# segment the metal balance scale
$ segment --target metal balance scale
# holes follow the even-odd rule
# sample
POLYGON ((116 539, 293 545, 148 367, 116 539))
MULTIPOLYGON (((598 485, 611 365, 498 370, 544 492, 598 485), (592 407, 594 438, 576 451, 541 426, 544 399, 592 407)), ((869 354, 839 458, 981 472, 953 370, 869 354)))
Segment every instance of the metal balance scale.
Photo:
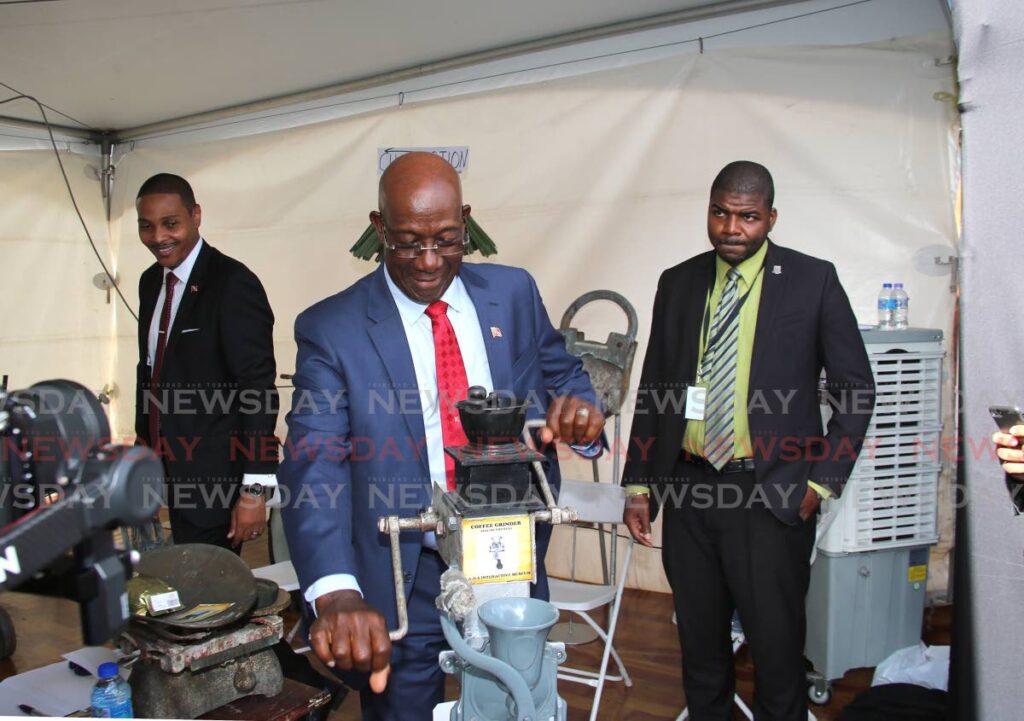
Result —
MULTIPOLYGON (((545 640, 560 613, 551 603, 530 598, 530 584, 536 577, 536 523, 573 523, 577 514, 571 509, 557 507, 540 463, 545 457, 521 440, 526 422, 526 404, 472 387, 467 399, 456 404, 468 444, 444 449, 455 461, 455 490, 447 491, 434 486, 431 506, 415 518, 381 517, 378 528, 390 536, 399 625, 390 635, 393 641, 404 637, 408 625, 399 542, 401 530, 435 531, 440 555, 449 568, 441 576, 441 594, 437 600, 442 629, 451 650, 442 652, 439 662, 444 672, 459 676, 461 693, 451 710, 451 721, 565 721, 567 706, 557 693, 557 668, 566 658, 564 644, 545 640)), ((529 423, 531 429, 543 425, 543 421, 529 423)))
POLYGON ((143 554, 136 568, 140 574, 162 579, 178 590, 183 609, 165 616, 134 617, 118 642, 123 652, 136 655, 129 680, 135 717, 191 719, 243 697, 255 694, 275 696, 283 689, 283 672, 272 647, 283 637, 283 620, 278 614, 290 605, 290 596, 271 581, 256 580, 244 562, 230 550, 204 544, 185 544, 160 548, 143 554))

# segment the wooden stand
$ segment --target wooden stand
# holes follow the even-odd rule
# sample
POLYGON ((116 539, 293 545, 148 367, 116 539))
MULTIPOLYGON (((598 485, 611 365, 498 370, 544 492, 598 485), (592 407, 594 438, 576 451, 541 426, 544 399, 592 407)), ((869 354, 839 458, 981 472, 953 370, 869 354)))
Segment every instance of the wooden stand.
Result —
POLYGON ((295 721, 307 715, 310 711, 327 705, 331 699, 328 691, 313 688, 285 677, 282 692, 273 697, 249 696, 217 708, 198 718, 203 719, 218 719, 226 721, 295 721))

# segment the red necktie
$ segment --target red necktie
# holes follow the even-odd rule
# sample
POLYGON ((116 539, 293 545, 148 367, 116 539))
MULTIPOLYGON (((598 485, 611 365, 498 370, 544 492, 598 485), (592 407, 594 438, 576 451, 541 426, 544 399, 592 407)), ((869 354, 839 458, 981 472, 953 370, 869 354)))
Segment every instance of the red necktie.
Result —
MULTIPOLYGON (((426 313, 431 321, 435 352, 438 404, 441 422, 443 445, 447 447, 467 444, 467 438, 462 428, 455 402, 466 399, 468 392, 468 380, 457 338, 446 314, 448 304, 442 301, 436 301, 427 306, 426 313)), ((444 453, 448 490, 455 490, 454 466, 454 460, 449 454, 444 453)))
POLYGON ((159 421, 160 407, 156 400, 156 394, 169 330, 174 294, 174 289, 178 280, 173 272, 167 274, 164 304, 161 312, 158 338, 156 350, 151 371, 150 383, 148 417, 148 424, 150 447, 155 449, 159 447, 158 443, 160 427, 159 421))

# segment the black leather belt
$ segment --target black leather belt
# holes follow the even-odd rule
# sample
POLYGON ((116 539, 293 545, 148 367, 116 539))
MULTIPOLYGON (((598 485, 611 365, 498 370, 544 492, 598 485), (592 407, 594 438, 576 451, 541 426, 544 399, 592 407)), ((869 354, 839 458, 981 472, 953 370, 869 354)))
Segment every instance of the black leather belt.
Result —
POLYGON ((688 454, 684 452, 682 457, 685 462, 699 466, 709 472, 721 475, 740 473, 752 473, 755 469, 754 458, 730 459, 720 470, 716 468, 705 458, 688 454))

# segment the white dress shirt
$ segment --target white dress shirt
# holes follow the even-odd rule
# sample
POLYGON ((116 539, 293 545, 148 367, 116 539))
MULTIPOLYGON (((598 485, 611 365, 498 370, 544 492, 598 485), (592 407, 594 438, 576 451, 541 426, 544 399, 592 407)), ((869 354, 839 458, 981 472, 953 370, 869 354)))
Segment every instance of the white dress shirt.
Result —
POLYGON ((188 280, 204 242, 201 236, 187 257, 174 269, 164 268, 161 285, 156 301, 148 335, 148 351, 147 364, 152 370, 158 343, 160 322, 166 295, 166 281, 169 274, 175 275, 178 281, 173 292, 172 304, 168 331, 173 328, 175 317, 186 289, 188 280))
MULTIPOLYGON (((412 357, 423 414, 429 474, 432 483, 446 489, 447 485, 440 414, 438 403, 435 354, 431 320, 426 314, 427 305, 411 299, 395 285, 386 269, 383 275, 398 309, 412 357)), ((481 386, 489 391, 494 388, 483 336, 476 310, 461 279, 457 275, 440 299, 448 304, 447 313, 460 347, 469 386, 481 386)), ((361 590, 355 577, 350 574, 333 574, 319 579, 306 590, 304 597, 315 608, 314 601, 320 596, 339 590, 361 590)), ((436 548, 436 539, 431 531, 424 535, 424 545, 436 548)))
MULTIPOLYGON (((188 281, 204 242, 201 236, 187 257, 174 269, 164 268, 160 290, 157 297, 148 335, 148 348, 147 365, 152 369, 156 353, 160 330, 160 321, 166 295, 166 283, 168 274, 174 274, 177 279, 173 294, 168 333, 173 327, 177 312, 188 286, 188 281)), ((244 474, 242 484, 247 485, 258 483, 264 487, 268 508, 280 504, 280 499, 271 490, 277 487, 276 474, 244 474)))

